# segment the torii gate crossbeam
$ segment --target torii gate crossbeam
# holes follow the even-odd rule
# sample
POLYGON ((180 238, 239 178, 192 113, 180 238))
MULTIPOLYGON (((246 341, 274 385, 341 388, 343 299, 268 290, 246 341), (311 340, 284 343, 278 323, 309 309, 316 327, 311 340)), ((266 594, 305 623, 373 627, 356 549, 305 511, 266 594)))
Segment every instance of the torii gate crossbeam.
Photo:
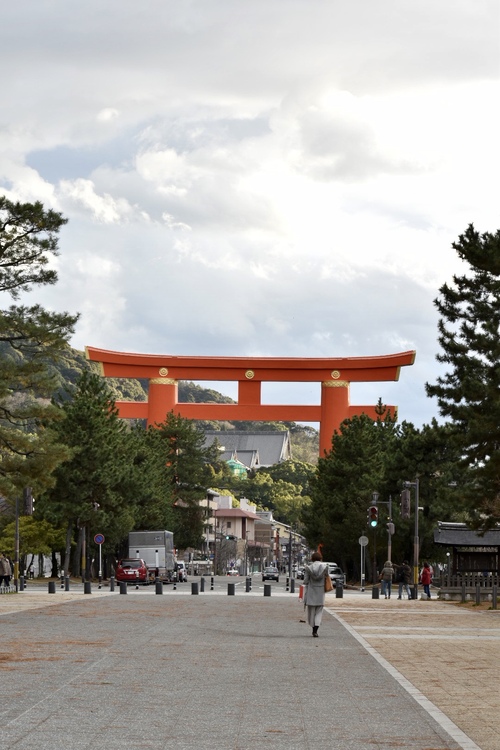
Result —
MULTIPOLYGON (((226 357, 154 355, 118 352, 86 347, 86 355, 89 360, 100 363, 102 375, 106 377, 149 379, 148 402, 119 401, 116 405, 122 418, 146 419, 149 426, 162 423, 170 410, 185 418, 205 420, 298 421, 320 422, 320 456, 331 449, 332 436, 344 420, 363 413, 376 419, 375 406, 351 406, 349 400, 350 382, 398 381, 400 368, 414 364, 416 351, 409 351, 396 354, 370 357, 324 358, 226 357), (261 403, 261 382, 321 382, 321 403, 317 405, 267 405, 261 403), (238 385, 238 401, 234 404, 202 403, 178 403, 178 380, 203 381, 236 381, 238 385)), ((387 405, 390 411, 396 415, 397 407, 387 405)))

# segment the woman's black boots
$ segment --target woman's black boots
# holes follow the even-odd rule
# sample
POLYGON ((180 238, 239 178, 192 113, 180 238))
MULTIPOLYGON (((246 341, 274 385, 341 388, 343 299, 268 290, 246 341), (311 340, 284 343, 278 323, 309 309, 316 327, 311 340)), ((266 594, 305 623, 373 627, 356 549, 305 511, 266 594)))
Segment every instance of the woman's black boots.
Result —
POLYGON ((312 631, 313 638, 314 637, 318 637, 318 630, 319 626, 313 626, 312 631))

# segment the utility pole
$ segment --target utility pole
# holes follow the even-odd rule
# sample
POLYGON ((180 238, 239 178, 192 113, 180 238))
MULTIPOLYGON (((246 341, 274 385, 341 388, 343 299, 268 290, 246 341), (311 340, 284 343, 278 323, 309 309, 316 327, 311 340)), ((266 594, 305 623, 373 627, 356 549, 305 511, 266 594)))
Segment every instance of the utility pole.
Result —
POLYGON ((388 503, 388 513, 389 517, 387 525, 388 537, 388 555, 387 559, 392 562, 392 536, 394 532, 394 525, 392 521, 392 498, 390 495, 388 503))

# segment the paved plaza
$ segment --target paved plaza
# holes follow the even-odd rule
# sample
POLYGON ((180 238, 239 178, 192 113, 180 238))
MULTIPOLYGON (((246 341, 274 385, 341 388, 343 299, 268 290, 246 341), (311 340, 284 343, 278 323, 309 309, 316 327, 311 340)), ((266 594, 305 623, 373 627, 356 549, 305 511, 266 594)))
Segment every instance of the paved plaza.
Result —
POLYGON ((417 750, 499 750, 500 742, 498 722, 499 694, 496 670, 500 648, 500 622, 496 611, 474 611, 438 601, 372 600, 368 593, 346 591, 342 599, 329 594, 319 639, 312 639, 298 595, 273 590, 270 598, 237 585, 235 597, 209 591, 194 597, 187 586, 179 592, 165 586, 165 594, 157 596, 153 587, 124 595, 104 589, 87 594, 58 590, 52 595, 41 589, 0 596, 2 698, 1 710, 0 750, 122 750, 126 747, 155 750, 205 748, 221 750, 285 749, 386 750, 405 748, 417 750))

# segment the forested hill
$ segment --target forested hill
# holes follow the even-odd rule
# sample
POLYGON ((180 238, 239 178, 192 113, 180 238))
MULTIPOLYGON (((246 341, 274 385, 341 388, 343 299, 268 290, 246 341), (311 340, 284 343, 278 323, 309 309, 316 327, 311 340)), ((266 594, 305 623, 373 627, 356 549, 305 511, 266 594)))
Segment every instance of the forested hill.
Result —
MULTIPOLYGON (((228 422, 207 421, 198 423, 205 429, 234 429, 251 431, 264 430, 290 430, 293 459, 312 463, 317 463, 319 444, 318 431, 312 427, 298 424, 294 422, 260 422, 238 421, 228 422)), ((68 347, 58 364, 53 366, 57 385, 54 394, 64 399, 68 397, 83 371, 88 368, 98 373, 98 364, 87 361, 84 352, 68 347)), ((232 399, 212 389, 207 389, 189 381, 179 381, 179 401, 185 403, 213 402, 218 403, 235 403, 232 399)), ((140 380, 107 378, 106 382, 116 400, 132 400, 143 401, 147 399, 147 380, 140 380)))

